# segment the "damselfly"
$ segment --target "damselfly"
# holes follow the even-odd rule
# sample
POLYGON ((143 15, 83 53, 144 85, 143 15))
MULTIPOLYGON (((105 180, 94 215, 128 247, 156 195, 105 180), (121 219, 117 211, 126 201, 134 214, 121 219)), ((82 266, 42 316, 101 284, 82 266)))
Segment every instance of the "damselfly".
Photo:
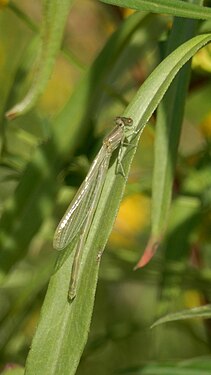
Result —
MULTIPOLYGON (((79 241, 77 241, 75 253, 72 267, 70 285, 68 295, 71 300, 75 297, 76 293, 78 272, 79 272, 81 254, 92 223, 93 219, 100 197, 107 173, 111 156, 114 150, 120 146, 118 157, 118 165, 122 167, 120 158, 121 156, 121 151, 126 137, 125 134, 125 127, 131 127, 133 123, 132 118, 120 117, 116 117, 116 127, 104 138, 102 146, 92 164, 86 177, 62 218, 55 232, 53 243, 54 248, 57 250, 61 250, 67 247, 74 238, 80 233, 79 241)), ((124 173, 123 168, 122 171, 124 173)))

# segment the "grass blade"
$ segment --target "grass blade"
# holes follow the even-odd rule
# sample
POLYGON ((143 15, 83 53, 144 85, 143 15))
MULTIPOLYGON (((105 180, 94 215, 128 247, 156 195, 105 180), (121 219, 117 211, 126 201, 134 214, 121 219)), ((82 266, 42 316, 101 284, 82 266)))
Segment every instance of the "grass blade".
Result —
POLYGON ((174 16, 189 18, 196 19, 211 19, 211 9, 207 7, 201 7, 197 5, 178 0, 133 0, 131 3, 131 0, 100 0, 103 2, 108 4, 112 4, 117 6, 129 8, 141 11, 149 11, 155 13, 163 13, 170 14, 174 16))

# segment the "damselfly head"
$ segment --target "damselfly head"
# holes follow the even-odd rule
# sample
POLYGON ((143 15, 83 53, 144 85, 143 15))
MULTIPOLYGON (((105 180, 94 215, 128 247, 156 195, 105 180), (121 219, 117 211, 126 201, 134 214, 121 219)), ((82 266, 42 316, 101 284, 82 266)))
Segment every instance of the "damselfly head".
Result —
POLYGON ((116 125, 121 127, 128 126, 132 126, 133 124, 133 120, 130 118, 118 116, 118 117, 115 118, 115 121, 116 125))

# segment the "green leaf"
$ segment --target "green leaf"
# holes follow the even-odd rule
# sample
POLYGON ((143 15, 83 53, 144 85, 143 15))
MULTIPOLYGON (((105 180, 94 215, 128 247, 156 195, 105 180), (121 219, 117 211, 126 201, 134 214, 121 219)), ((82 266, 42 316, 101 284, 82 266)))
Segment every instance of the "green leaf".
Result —
POLYGON ((211 9, 207 7, 201 7, 197 5, 185 2, 180 0, 100 0, 103 2, 108 4, 112 4, 117 6, 129 8, 141 11, 149 11, 155 13, 163 13, 170 14, 174 16, 189 18, 198 19, 211 19, 211 9))
POLYGON ((0 292, 1 304, 5 304, 1 301, 6 301, 6 296, 9 297, 10 303, 6 303, 0 312, 0 350, 2 351, 6 346, 9 340, 14 336, 14 332, 18 332, 22 324, 26 317, 26 311, 30 310, 39 294, 47 284, 53 265, 53 260, 46 256, 44 260, 43 256, 40 261, 36 262, 27 269, 23 266, 13 272, 11 272, 7 280, 5 280, 4 287, 0 292), (23 279, 23 284, 19 281, 23 279))
POLYGON ((160 298, 159 303, 158 314, 163 315, 168 311, 172 301, 177 301, 186 283, 186 277, 189 273, 190 268, 189 261, 192 240, 191 236, 194 230, 199 223, 201 218, 201 203, 198 198, 185 196, 180 196, 173 201, 170 212, 169 223, 165 240, 162 246, 162 261, 163 259, 162 268, 162 278, 160 283, 162 286, 160 293, 160 298))
POLYGON ((183 310, 175 313, 171 313, 157 320, 151 327, 151 328, 155 328, 154 327, 164 323, 169 322, 187 319, 198 318, 205 319, 209 319, 211 316, 211 306, 209 303, 208 305, 197 307, 190 309, 183 310))
POLYGON ((14 77, 20 62, 20 59, 24 53, 24 49, 29 41, 29 35, 27 34, 22 35, 22 38, 20 39, 21 28, 19 24, 15 23, 13 17, 9 17, 7 12, 0 12, 0 21, 1 27, 4 31, 1 36, 2 40, 1 42, 4 49, 4 66, 3 64, 0 70, 1 90, 1 102, 0 106, 1 126, 1 132, 4 125, 3 120, 4 113, 5 109, 14 81, 14 77), (10 22, 13 22, 13 31, 11 34, 11 29, 9 25, 10 22), (14 55, 14 51, 17 45, 19 41, 19 47, 14 55), (10 74, 5 74, 5 67, 10 74))
POLYGON ((144 365, 134 368, 127 369, 117 372, 117 374, 122 375, 165 375, 210 375, 211 363, 210 358, 202 357, 202 359, 194 360, 182 361, 175 363, 161 363, 160 362, 156 363, 148 364, 144 365))
POLYGON ((47 0, 43 0, 43 16, 42 31, 41 35, 42 39, 42 46, 38 57, 36 73, 34 73, 34 80, 28 92, 22 100, 6 113, 6 117, 10 120, 27 112, 35 105, 39 97, 43 92, 52 72, 56 56, 60 48, 61 42, 66 21, 71 5, 72 7, 73 0, 53 1, 47 0))
MULTIPOLYGON (((116 174, 116 161, 109 169, 105 184, 87 240, 82 258, 76 298, 70 304, 67 298, 70 273, 73 255, 71 246, 58 260, 56 272, 51 279, 42 312, 39 326, 34 338, 31 350, 28 359, 26 369, 26 375, 32 375, 36 366, 36 375, 51 375, 55 374, 59 375, 74 374, 78 365, 82 351, 86 342, 92 313, 99 266, 100 256, 105 245, 113 225, 125 187, 125 180, 122 175, 116 174)), ((137 145, 141 133, 151 115, 159 103, 178 71, 202 46, 211 41, 211 34, 195 37, 178 48, 161 63, 144 83, 123 115, 133 118, 135 128, 140 132, 133 139, 133 145, 137 145)), ((123 169, 127 175, 136 149, 126 147, 123 152, 123 169)))
MULTIPOLYGON (((164 234, 168 220, 169 210, 171 201, 173 184, 176 163, 178 150, 178 146, 180 138, 187 92, 188 88, 191 67, 190 62, 182 69, 168 90, 162 102, 159 107, 156 125, 155 150, 155 164, 153 174, 152 199, 152 220, 151 241, 159 242, 164 234)), ((167 55, 178 46, 195 35, 197 22, 193 20, 187 20, 175 19, 169 40, 168 39, 167 55)))

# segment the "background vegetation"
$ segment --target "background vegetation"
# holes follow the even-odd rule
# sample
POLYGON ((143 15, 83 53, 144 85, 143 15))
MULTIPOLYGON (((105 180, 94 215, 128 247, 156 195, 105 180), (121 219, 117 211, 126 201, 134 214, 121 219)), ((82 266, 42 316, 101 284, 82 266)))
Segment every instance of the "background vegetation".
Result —
MULTIPOLYGON (((168 320, 194 316, 210 317, 211 189, 210 156, 211 122, 211 48, 209 42, 211 38, 211 2, 193 1, 133 1, 133 10, 128 10, 129 0, 97 1, 86 0, 57 2, 24 0, 9 2, 2 0, 0 18, 0 83, 1 148, 0 179, 1 213, 0 244, 0 342, 2 374, 22 374, 33 337, 37 327, 50 276, 53 274, 42 312, 42 316, 27 364, 26 374, 74 374, 82 354, 77 374, 187 374, 207 374, 211 369, 211 339, 210 320, 179 320, 149 329, 158 318, 174 312, 186 310, 177 316, 167 316, 168 320), (113 119, 125 111, 142 128, 147 124, 137 148, 118 215, 101 261, 96 297, 95 290, 98 274, 96 255, 108 236, 126 182, 115 174, 115 154, 109 173, 100 212, 96 214, 96 220, 103 229, 93 228, 93 236, 87 245, 93 250, 82 273, 78 301, 70 307, 66 298, 73 252, 71 248, 66 253, 59 255, 51 248, 54 230, 75 192, 86 175, 91 161, 101 146, 102 138, 113 127, 113 119), (12 122, 4 115, 29 92, 32 99, 12 122), (180 71, 156 112, 154 112, 176 73, 193 55, 193 59, 180 71), (187 44, 169 60, 163 59, 180 45, 196 36, 195 40, 187 44), (147 265, 134 272, 133 268, 144 253, 141 263, 147 265), (93 305, 94 309, 88 340, 84 352, 93 305), (66 318, 58 319, 64 309, 66 318), (86 276, 90 266, 94 274, 86 276), (164 61, 159 71, 154 69, 164 61), (208 304, 205 310, 199 308, 208 304), (199 310, 189 310, 197 306, 199 310), (63 32, 67 14, 68 18, 63 32)), ((125 171, 129 171, 130 157, 125 156, 125 171)), ((9 119, 15 116, 9 112, 9 119)))

